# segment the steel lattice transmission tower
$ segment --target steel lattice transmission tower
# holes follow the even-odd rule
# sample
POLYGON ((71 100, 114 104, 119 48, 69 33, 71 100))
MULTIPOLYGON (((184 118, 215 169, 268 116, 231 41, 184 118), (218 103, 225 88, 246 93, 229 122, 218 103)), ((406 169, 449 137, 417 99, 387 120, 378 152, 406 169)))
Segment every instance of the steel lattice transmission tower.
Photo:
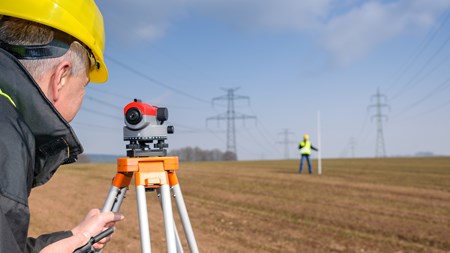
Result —
POLYGON ((276 143, 280 144, 284 144, 284 153, 285 159, 289 160, 289 145, 292 144, 297 143, 289 140, 289 136, 294 134, 288 129, 284 129, 283 132, 279 133, 280 134, 284 135, 284 140, 276 143))
POLYGON ((237 160, 236 136, 235 120, 239 120, 252 119, 256 119, 256 117, 251 115, 246 115, 235 111, 235 100, 244 99, 249 101, 250 97, 235 94, 235 91, 239 89, 239 87, 235 88, 230 88, 228 89, 222 88, 227 94, 222 96, 216 97, 212 99, 213 105, 215 101, 222 100, 227 100, 227 111, 214 117, 209 117, 205 120, 226 120, 227 124, 227 131, 226 151, 231 152, 235 154, 237 160))
POLYGON ((370 105, 367 109, 375 108, 375 112, 376 111, 374 115, 372 115, 372 119, 376 119, 377 126, 376 147, 376 151, 375 153, 376 157, 385 157, 386 155, 386 151, 383 132, 383 119, 388 120, 387 116, 382 113, 383 108, 388 108, 390 107, 386 104, 381 102, 383 101, 381 100, 386 101, 386 96, 380 93, 378 88, 376 94, 371 97, 372 102, 375 98, 375 104, 370 105))
POLYGON ((351 158, 354 158, 355 157, 355 153, 356 141, 354 137, 351 137, 349 143, 350 148, 351 152, 351 158))

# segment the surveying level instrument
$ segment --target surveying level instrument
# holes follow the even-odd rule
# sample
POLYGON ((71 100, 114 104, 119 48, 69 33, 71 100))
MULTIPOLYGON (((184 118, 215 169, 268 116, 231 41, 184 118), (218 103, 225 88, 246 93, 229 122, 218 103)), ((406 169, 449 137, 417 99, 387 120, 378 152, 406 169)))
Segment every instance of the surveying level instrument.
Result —
MULTIPOLYGON (((174 221, 170 195, 174 197, 184 230, 190 252, 199 252, 176 173, 179 164, 178 157, 168 157, 166 149, 169 145, 165 143, 168 134, 175 132, 173 126, 164 126, 163 124, 168 118, 168 108, 159 108, 143 103, 137 99, 124 107, 125 125, 123 129, 124 139, 130 143, 126 145, 127 153, 127 158, 117 158, 117 173, 113 180, 112 184, 101 212, 118 212, 134 174, 135 182, 137 206, 140 231, 141 253, 151 253, 151 245, 146 196, 147 191, 156 191, 162 208, 165 229, 167 253, 184 252, 174 221)), ((113 227, 92 238, 86 245, 74 251, 78 253, 94 252, 92 245, 113 232, 113 227)))
POLYGON ((163 107, 154 107, 148 104, 142 103, 140 100, 136 99, 124 108, 125 121, 125 125, 123 128, 124 141, 129 141, 130 143, 126 145, 128 157, 167 156, 167 150, 168 144, 164 142, 167 138, 167 134, 173 134, 174 130, 174 126, 163 126, 164 121, 168 120, 168 109, 163 107), (147 143, 152 143, 156 142, 152 147, 147 143))

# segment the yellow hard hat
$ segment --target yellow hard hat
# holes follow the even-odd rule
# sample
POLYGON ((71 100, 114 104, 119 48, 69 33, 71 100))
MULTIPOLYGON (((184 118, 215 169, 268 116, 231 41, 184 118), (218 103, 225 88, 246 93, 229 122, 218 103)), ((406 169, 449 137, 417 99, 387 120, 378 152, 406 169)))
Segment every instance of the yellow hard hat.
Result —
POLYGON ((305 134, 304 137, 305 140, 309 140, 309 135, 307 134, 305 134))
POLYGON ((90 81, 95 82, 105 82, 108 77, 108 72, 104 60, 103 51, 104 53, 105 38, 103 21, 103 17, 98 8, 93 0, 0 0, 0 15, 9 16, 31 21, 49 26, 72 36, 88 47, 92 52, 95 58, 97 67, 90 70, 90 81))

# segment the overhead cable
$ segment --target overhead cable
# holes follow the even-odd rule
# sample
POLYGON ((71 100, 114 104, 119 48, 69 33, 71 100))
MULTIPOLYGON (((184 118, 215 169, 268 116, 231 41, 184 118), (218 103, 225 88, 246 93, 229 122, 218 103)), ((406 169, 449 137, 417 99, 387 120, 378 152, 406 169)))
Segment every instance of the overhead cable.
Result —
POLYGON ((152 77, 139 71, 132 67, 124 63, 109 56, 105 56, 105 58, 111 61, 125 69, 144 79, 145 79, 157 85, 167 89, 184 96, 197 101, 200 102, 210 104, 210 101, 200 98, 173 87, 160 81, 159 81, 152 77))

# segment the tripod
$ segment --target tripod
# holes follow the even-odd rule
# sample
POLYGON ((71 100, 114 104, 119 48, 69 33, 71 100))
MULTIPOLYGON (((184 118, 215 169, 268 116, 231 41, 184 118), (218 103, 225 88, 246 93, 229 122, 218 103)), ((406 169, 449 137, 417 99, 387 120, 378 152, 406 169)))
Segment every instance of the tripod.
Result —
MULTIPOLYGON (((142 253, 151 253, 151 245, 149 225, 147 212, 146 191, 156 190, 162 208, 165 227, 167 249, 168 253, 183 252, 183 250, 174 221, 170 195, 170 187, 173 193, 190 251, 194 253, 198 253, 197 245, 182 194, 175 171, 178 170, 178 157, 166 157, 168 144, 164 142, 168 134, 172 134, 174 130, 173 126, 163 126, 164 121, 168 120, 168 109, 163 107, 155 107, 136 99, 124 108, 125 123, 124 132, 124 140, 131 142, 126 145, 128 158, 118 158, 117 163, 117 173, 107 196, 102 212, 118 212, 134 174, 135 181, 142 253), (152 148, 148 143, 154 143, 152 148)), ((92 245, 114 232, 112 227, 91 238, 87 244, 75 250, 74 253, 94 253, 92 245)))
POLYGON ((195 238, 184 201, 180 186, 175 171, 178 170, 178 157, 131 157, 127 158, 119 158, 117 161, 117 172, 105 202, 102 212, 113 211, 118 211, 134 173, 137 198, 138 216, 139 220, 141 244, 141 253, 151 253, 151 246, 150 233, 147 213, 146 190, 156 189, 159 196, 162 208, 165 227, 167 250, 168 253, 179 252, 183 252, 182 246, 174 222, 170 196, 170 188, 172 188, 173 194, 185 233, 190 252, 198 252, 197 244, 195 238))

